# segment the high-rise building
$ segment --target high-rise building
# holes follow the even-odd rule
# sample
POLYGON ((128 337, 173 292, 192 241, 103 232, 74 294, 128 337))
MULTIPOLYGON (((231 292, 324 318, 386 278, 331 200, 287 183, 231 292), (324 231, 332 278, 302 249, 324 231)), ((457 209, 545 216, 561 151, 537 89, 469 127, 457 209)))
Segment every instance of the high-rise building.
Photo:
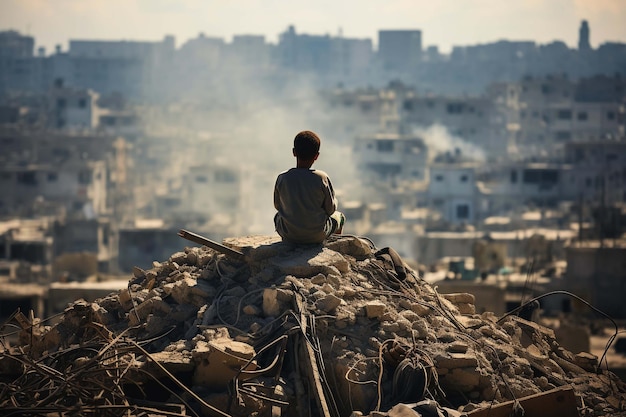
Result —
POLYGON ((25 36, 16 31, 10 30, 8 31, 0 31, 0 58, 28 58, 33 56, 34 46, 34 38, 30 36, 25 36))
POLYGON ((404 72, 413 68, 418 64, 421 59, 422 49, 422 35, 420 30, 379 30, 378 55, 383 69, 387 71, 395 71, 404 72))
POLYGON ((588 23, 586 20, 583 20, 580 27, 579 31, 579 35, 578 48, 581 51, 585 50, 587 51, 591 49, 590 42, 590 31, 588 23))

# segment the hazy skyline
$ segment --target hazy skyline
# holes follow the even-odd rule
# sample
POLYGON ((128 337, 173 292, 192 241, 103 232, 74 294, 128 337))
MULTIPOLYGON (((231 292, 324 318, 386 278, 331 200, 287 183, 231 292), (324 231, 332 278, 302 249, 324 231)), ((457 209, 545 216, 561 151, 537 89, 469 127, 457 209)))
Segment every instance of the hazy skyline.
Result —
POLYGON ((580 22, 587 19, 591 29, 591 43, 593 48, 607 41, 626 42, 626 0, 518 0, 512 3, 499 0, 447 0, 431 1, 409 0, 320 0, 313 2, 298 0, 287 1, 273 0, 214 1, 206 0, 0 0, 0 30, 14 29, 34 37, 37 47, 44 46, 50 54, 58 43, 66 51, 70 39, 159 41, 166 35, 174 35, 178 47, 201 32, 208 36, 220 37, 229 42, 235 34, 265 35, 267 42, 276 43, 279 35, 290 25, 294 25, 298 33, 338 36, 340 29, 346 38, 369 38, 376 44, 379 29, 421 29, 424 47, 437 44, 442 52, 449 52, 452 46, 493 42, 504 39, 518 41, 529 40, 543 44, 556 40, 564 41, 569 47, 576 47, 580 22))

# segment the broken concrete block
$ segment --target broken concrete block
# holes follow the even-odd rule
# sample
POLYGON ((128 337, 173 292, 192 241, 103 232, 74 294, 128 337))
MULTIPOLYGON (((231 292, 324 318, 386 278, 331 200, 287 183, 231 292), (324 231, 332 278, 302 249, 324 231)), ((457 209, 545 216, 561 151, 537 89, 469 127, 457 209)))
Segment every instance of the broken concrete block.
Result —
POLYGON ((263 291, 263 307, 262 307, 264 315, 274 317, 278 316, 285 310, 291 307, 290 305, 294 297, 293 292, 287 290, 274 288, 268 288, 263 291))
POLYGON ((143 269, 136 266, 133 266, 132 271, 133 276, 137 279, 143 279, 146 277, 146 273, 143 269))
POLYGON ((149 314, 153 313, 162 316, 169 314, 172 310, 170 305, 159 297, 154 297, 145 301, 130 311, 128 315, 129 321, 129 325, 134 326, 143 322, 149 314))
POLYGON ((417 315, 421 316, 425 316, 431 313, 431 309, 430 308, 419 303, 411 303, 410 307, 411 311, 415 312, 417 315))
POLYGON ((381 318, 386 311, 387 307, 385 303, 378 301, 372 301, 367 303, 364 307, 366 314, 367 318, 381 318))
POLYGON ((475 297, 473 294, 465 293, 452 293, 448 294, 441 294, 442 297, 448 300, 454 304, 462 303, 475 304, 475 297))
POLYGON ((597 369, 598 363, 598 357, 590 353, 586 352, 582 352, 575 355, 574 359, 574 363, 589 372, 593 372, 597 369))
POLYGON ((198 281, 185 272, 180 280, 174 282, 172 286, 164 286, 165 293, 169 292, 173 299, 179 304, 192 304, 199 308, 205 304, 207 299, 215 297, 216 289, 210 285, 207 281, 203 280, 198 281))
POLYGON ((450 369, 457 368, 478 367, 478 361, 476 357, 472 355, 465 353, 442 353, 435 356, 434 360, 438 368, 445 368, 450 369))
POLYGON ((334 310, 342 303, 342 299, 333 294, 328 294, 316 301, 316 306, 320 311, 328 313, 334 310))
POLYGON ((363 239, 357 238, 359 237, 346 236, 326 243, 326 247, 340 253, 351 256, 359 260, 365 259, 371 257, 373 253, 370 243, 363 239))
POLYGON ((473 367, 458 367, 450 370, 450 371, 445 377, 445 386, 456 389, 462 392, 469 392, 475 389, 479 386, 480 378, 480 373, 473 367))
POLYGON ((187 254, 184 252, 177 252, 173 254, 172 254, 169 259, 170 262, 174 262, 179 265, 182 265, 187 263, 187 254))
POLYGON ((223 244, 244 254, 246 262, 250 263, 257 262, 270 258, 273 258, 293 249, 293 245, 282 241, 281 237, 277 235, 269 236, 248 236, 232 238, 227 238, 223 239, 223 244))
POLYGON ((325 275, 347 273, 350 269, 349 262, 340 254, 326 248, 313 247, 311 248, 303 248, 293 256, 288 258, 274 258, 274 266, 280 269, 282 273, 292 275, 303 278, 311 277, 321 273, 325 275))
POLYGON ((447 348, 448 352, 455 353, 466 353, 469 347, 467 343, 459 341, 455 341, 451 343, 450 343, 447 348))
POLYGON ((320 273, 310 279, 313 284, 319 285, 324 285, 322 284, 326 283, 326 277, 325 275, 320 273))
POLYGON ((247 305, 243 307, 243 310, 244 314, 252 316, 259 316, 262 312, 262 310, 258 307, 254 305, 247 305))
POLYGON ((475 314, 475 305, 470 303, 458 303, 456 304, 455 304, 460 314, 471 315, 475 314))
POLYGON ((118 295, 118 299, 121 306, 125 311, 128 311, 133 308, 133 303, 131 294, 128 288, 124 288, 119 291, 118 295))
POLYGON ((244 373, 240 373, 240 370, 251 371, 257 369, 256 363, 249 361, 254 357, 255 353, 254 348, 249 344, 237 341, 227 338, 220 338, 205 342, 199 342, 193 350, 191 355, 196 366, 192 377, 194 385, 200 385, 219 390, 224 390, 235 376, 239 375, 239 379, 243 381, 253 377, 244 373))

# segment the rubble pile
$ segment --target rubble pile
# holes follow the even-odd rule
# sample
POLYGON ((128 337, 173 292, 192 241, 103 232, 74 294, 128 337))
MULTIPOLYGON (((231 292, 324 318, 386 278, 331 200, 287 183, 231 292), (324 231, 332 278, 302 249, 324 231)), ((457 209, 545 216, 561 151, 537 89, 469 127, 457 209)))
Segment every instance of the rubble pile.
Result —
MULTIPOLYGON (((90 303, 80 299, 70 305, 54 325, 18 313, 4 327, 15 324, 21 328, 19 342, 11 347, 5 340, 0 355, 0 407, 8 413, 36 415, 108 415, 329 416, 425 416, 424 408, 448 416, 482 416, 481 412, 509 404, 518 411, 525 406, 523 399, 556 392, 560 402, 568 392, 575 400, 573 416, 626 416, 626 385, 610 372, 598 370, 598 358, 588 353, 573 354, 560 346, 551 330, 513 315, 499 318, 492 313, 476 314, 472 294, 441 294, 417 275, 392 248, 379 249, 365 237, 337 236, 321 245, 293 246, 268 235, 226 239, 223 244, 244 254, 240 260, 204 246, 188 247, 146 270, 135 268, 127 288, 90 303)), ((558 408, 566 415, 567 404, 561 403, 558 408)))

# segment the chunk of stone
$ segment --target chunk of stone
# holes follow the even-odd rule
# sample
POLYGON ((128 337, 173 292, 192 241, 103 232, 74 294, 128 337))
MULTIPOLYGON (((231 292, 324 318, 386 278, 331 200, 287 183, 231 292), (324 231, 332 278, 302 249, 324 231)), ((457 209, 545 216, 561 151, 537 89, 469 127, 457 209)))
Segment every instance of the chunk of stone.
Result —
POLYGON ((345 273, 350 270, 350 266, 347 260, 341 254, 326 248, 313 247, 303 249, 292 256, 288 257, 279 257, 273 258, 274 265, 278 268, 285 274, 289 274, 298 277, 311 277, 321 273, 325 275, 341 273, 345 273))
POLYGON ((149 314, 154 313, 160 313, 161 315, 165 315, 171 311, 171 308, 168 303, 163 301, 160 297, 154 297, 149 299, 138 305, 128 313, 129 323, 130 326, 134 326, 139 324, 143 322, 147 318, 149 314))
POLYGON ((333 241, 329 241, 326 245, 328 248, 340 253, 355 257, 357 259, 364 259, 372 256, 373 252, 370 243, 357 237, 342 237, 333 241))
POLYGON ((255 356, 255 350, 251 345, 227 338, 219 338, 207 342, 199 341, 192 352, 192 356, 193 360, 196 365, 193 376, 193 384, 206 386, 215 389, 225 389, 233 378, 238 374, 239 380, 246 380, 253 377, 245 372, 239 373, 242 369, 249 371, 257 369, 256 363, 249 361, 255 356))
POLYGON ((275 317, 281 314, 285 310, 291 307, 291 303, 293 299, 294 295, 292 291, 290 291, 278 288, 268 288, 263 291, 263 302, 262 307, 264 315, 275 317))
POLYGON ((252 316, 256 316, 260 315, 262 311, 261 310, 260 308, 254 305, 245 305, 243 309, 244 314, 250 315, 252 316))
POLYGON ((473 304, 475 303, 475 297, 473 294, 465 293, 451 293, 449 294, 441 294, 442 297, 448 300, 454 304, 464 303, 473 304))
POLYGON ((591 372, 595 372, 598 364, 598 357, 590 353, 586 352, 581 352, 576 354, 574 358, 574 363, 587 371, 591 372))
POLYGON ((468 303, 457 303, 456 306, 460 314, 471 315, 475 314, 475 308, 474 304, 468 303))
POLYGON ((440 354, 435 356, 434 360, 438 367, 450 369, 457 368, 475 367, 478 366, 478 361, 476 357, 472 355, 464 353, 449 353, 447 354, 440 354))
POLYGON ((341 303, 342 299, 333 294, 326 294, 323 298, 319 299, 316 303, 317 308, 323 312, 331 312, 337 308, 341 303))
POLYGON ((387 308, 386 304, 380 301, 371 301, 364 305, 367 318, 379 318, 383 316, 387 308))

